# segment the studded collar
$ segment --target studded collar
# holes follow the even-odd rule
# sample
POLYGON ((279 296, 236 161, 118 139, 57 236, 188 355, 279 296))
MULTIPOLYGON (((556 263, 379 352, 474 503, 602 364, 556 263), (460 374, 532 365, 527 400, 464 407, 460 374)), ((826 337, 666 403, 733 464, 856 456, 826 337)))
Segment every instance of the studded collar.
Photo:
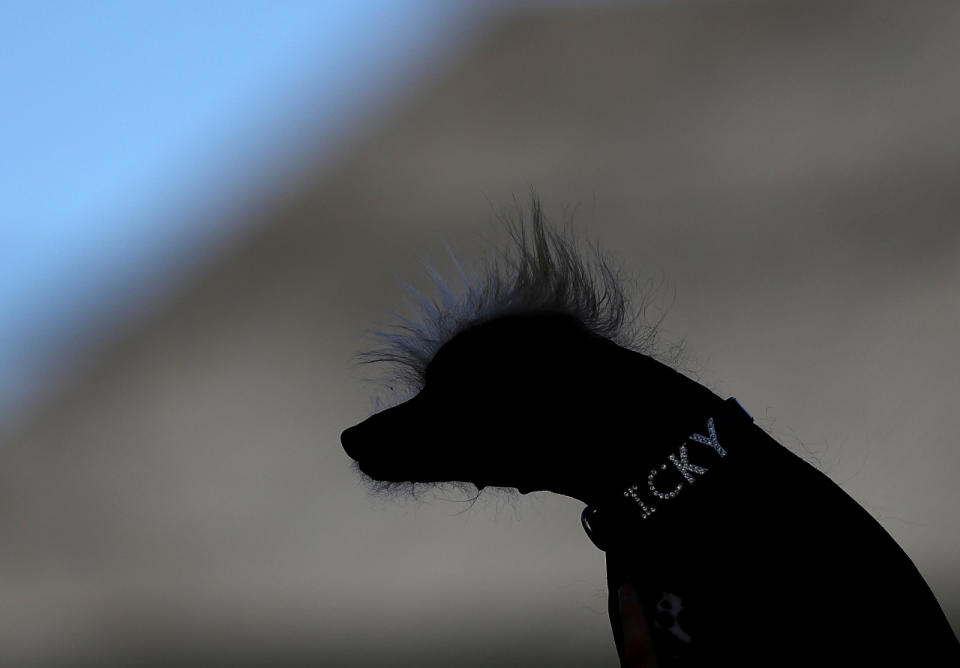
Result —
POLYGON ((638 532, 648 534, 669 531, 670 521, 695 509, 698 503, 719 502, 708 497, 722 485, 730 470, 746 457, 746 431, 754 420, 734 397, 729 397, 715 414, 702 416, 700 429, 692 433, 657 466, 639 474, 635 482, 617 491, 601 501, 585 507, 580 517, 585 533, 598 548, 605 551, 635 541, 638 532))

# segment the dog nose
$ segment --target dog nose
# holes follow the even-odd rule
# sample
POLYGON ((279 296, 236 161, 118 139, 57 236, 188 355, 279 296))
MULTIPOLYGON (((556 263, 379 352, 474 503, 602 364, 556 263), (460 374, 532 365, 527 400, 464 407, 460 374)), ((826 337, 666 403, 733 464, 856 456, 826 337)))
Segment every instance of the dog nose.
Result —
POLYGON ((362 436, 359 424, 346 429, 340 435, 341 444, 348 456, 355 460, 359 460, 359 452, 362 447, 362 436))

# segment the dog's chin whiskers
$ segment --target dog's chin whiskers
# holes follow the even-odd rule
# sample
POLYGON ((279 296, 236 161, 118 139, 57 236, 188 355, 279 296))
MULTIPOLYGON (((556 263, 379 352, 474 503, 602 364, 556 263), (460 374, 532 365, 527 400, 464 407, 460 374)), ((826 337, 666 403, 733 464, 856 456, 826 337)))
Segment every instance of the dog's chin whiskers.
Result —
POLYGON ((481 489, 473 483, 456 481, 426 482, 380 480, 361 470, 358 462, 352 462, 351 467, 369 494, 373 497, 388 503, 402 503, 412 501, 420 503, 432 499, 460 504, 470 504, 465 508, 455 514, 459 515, 471 509, 481 497, 505 499, 515 507, 519 494, 515 487, 485 486, 481 489), (484 495, 485 490, 488 494, 484 495))

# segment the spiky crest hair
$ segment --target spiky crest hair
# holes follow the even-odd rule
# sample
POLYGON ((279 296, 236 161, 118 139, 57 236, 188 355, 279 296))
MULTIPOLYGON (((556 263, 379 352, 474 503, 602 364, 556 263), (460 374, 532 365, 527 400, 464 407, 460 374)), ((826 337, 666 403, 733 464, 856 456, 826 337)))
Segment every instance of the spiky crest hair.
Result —
POLYGON ((448 246, 444 245, 463 282, 463 292, 459 295, 430 263, 420 258, 440 295, 440 303, 398 278, 420 308, 419 321, 412 320, 390 311, 397 322, 385 330, 367 330, 384 344, 356 355, 362 364, 385 362, 391 365, 393 373, 387 376, 412 394, 424 387, 426 368, 438 350, 460 332, 487 321, 510 314, 537 312, 553 312, 571 315, 591 331, 624 347, 655 357, 676 367, 683 355, 683 342, 662 349, 659 344, 660 325, 666 310, 650 323, 647 316, 655 290, 638 290, 636 307, 628 296, 628 285, 622 271, 602 252, 597 244, 590 245, 590 258, 581 251, 570 221, 562 232, 553 228, 544 215, 539 197, 532 191, 528 231, 526 215, 514 199, 514 210, 503 212, 500 217, 512 241, 512 248, 494 249, 491 260, 479 273, 458 261, 448 246))

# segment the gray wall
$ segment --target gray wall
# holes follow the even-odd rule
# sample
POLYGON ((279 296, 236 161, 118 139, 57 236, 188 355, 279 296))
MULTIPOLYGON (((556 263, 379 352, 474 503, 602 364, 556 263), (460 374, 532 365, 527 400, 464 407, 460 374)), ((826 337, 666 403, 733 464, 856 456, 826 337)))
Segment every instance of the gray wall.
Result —
POLYGON ((669 308, 665 335, 689 343, 691 371, 719 395, 735 395, 774 437, 817 464, 876 516, 913 559, 960 628, 958 444, 956 331, 960 321, 960 124, 960 7, 952 2, 830 2, 558 11, 519 16, 503 22, 369 135, 334 172, 311 170, 254 217, 258 231, 232 245, 185 290, 118 334, 79 378, 7 438, 0 451, 0 659, 2 665, 208 665, 215 660, 283 665, 617 665, 606 614, 603 557, 580 531, 578 502, 538 493, 512 503, 488 493, 468 512, 447 493, 400 505, 372 499, 354 477, 337 441, 340 430, 370 414, 372 391, 350 362, 366 328, 386 323, 385 310, 405 308, 392 273, 426 286, 416 253, 444 264, 443 241, 471 261, 505 239, 490 208, 536 185, 552 218, 561 222, 576 206, 575 225, 641 279, 663 282, 658 303, 669 308))

